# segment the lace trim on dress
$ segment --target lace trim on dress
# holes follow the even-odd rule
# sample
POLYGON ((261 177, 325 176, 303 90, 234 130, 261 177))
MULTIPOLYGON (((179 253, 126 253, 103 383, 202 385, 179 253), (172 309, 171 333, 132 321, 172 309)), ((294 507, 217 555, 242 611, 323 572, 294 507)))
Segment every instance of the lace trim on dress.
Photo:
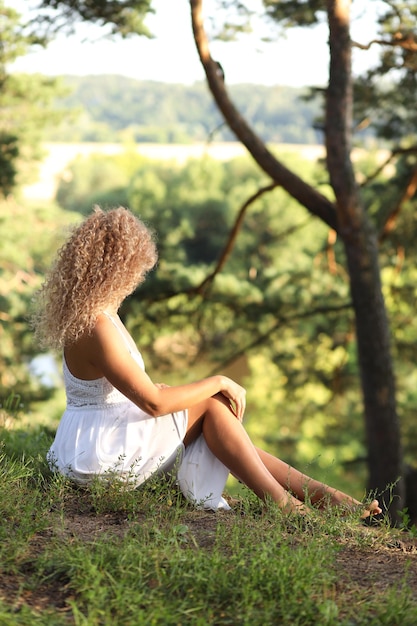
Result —
POLYGON ((95 407, 103 407, 119 403, 126 402, 127 398, 118 390, 104 377, 92 380, 83 380, 76 377, 71 373, 63 356, 63 372, 67 398, 67 405, 71 407, 84 407, 88 406, 95 407))

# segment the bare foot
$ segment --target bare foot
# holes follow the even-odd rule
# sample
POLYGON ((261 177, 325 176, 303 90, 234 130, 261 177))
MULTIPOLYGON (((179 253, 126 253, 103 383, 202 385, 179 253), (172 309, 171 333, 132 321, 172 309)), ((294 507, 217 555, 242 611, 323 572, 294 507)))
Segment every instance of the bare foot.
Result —
POLYGON ((345 514, 356 512, 360 515, 360 519, 364 520, 374 515, 382 514, 382 509, 380 508, 378 500, 375 499, 368 504, 364 504, 354 499, 348 500, 345 499, 337 504, 343 509, 345 514))
POLYGON ((302 502, 293 496, 289 494, 286 500, 279 503, 278 504, 284 513, 300 515, 304 516, 311 513, 311 509, 302 502))
POLYGON ((379 504, 378 500, 374 499, 369 505, 366 505, 366 507, 361 516, 361 519, 365 519, 373 515, 376 515, 382 513, 382 510, 379 504))

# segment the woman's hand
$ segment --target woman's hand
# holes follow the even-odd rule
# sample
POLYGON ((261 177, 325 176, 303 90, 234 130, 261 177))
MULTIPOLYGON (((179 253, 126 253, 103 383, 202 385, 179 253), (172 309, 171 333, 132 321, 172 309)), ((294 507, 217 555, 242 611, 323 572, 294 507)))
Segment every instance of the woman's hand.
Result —
POLYGON ((240 385, 228 377, 223 377, 221 393, 227 398, 231 410, 239 421, 242 422, 246 407, 246 390, 240 385))

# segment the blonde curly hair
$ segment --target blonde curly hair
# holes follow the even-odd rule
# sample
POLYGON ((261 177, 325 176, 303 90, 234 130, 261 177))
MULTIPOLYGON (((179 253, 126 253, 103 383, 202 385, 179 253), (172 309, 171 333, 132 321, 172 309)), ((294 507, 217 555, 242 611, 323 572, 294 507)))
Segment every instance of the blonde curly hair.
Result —
POLYGON ((120 207, 105 212, 96 205, 91 215, 75 228, 67 241, 58 252, 54 263, 35 299, 35 311, 32 320, 36 335, 41 345, 52 348, 62 348, 76 341, 83 334, 92 330, 99 314, 109 307, 119 307, 122 302, 144 279, 147 272, 157 263, 157 252, 152 232, 126 208, 120 207))

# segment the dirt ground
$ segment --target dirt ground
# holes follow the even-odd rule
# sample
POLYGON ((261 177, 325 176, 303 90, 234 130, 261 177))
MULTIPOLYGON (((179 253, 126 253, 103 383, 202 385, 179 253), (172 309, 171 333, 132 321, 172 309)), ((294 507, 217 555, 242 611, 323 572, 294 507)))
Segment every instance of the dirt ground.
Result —
MULTIPOLYGON (((353 597, 360 592, 362 598, 371 597, 378 593, 401 584, 407 573, 407 583, 413 596, 417 598, 417 539, 408 533, 394 532, 391 537, 389 532, 384 531, 384 539, 375 541, 376 547, 368 547, 370 542, 362 548, 354 547, 347 541, 343 544, 336 557, 339 573, 335 593, 353 597)), ((0 597, 17 612, 24 604, 39 612, 50 609, 70 615, 69 601, 73 598, 64 581, 51 580, 39 587, 22 589, 22 578, 14 575, 0 577, 0 597)), ((89 542, 104 532, 122 536, 128 529, 129 521, 120 514, 110 514, 98 515, 77 511, 76 506, 70 506, 66 513, 62 530, 62 540, 68 539, 72 537, 89 542)), ((188 526, 198 545, 202 548, 209 549, 215 542, 217 518, 215 514, 202 511, 189 511, 184 514, 183 522, 188 526)), ((31 546, 33 558, 40 554, 54 532, 49 530, 34 537, 31 546)), ((378 534, 379 528, 362 526, 360 532, 378 534)), ((28 560, 27 573, 29 577, 31 566, 28 560)))

